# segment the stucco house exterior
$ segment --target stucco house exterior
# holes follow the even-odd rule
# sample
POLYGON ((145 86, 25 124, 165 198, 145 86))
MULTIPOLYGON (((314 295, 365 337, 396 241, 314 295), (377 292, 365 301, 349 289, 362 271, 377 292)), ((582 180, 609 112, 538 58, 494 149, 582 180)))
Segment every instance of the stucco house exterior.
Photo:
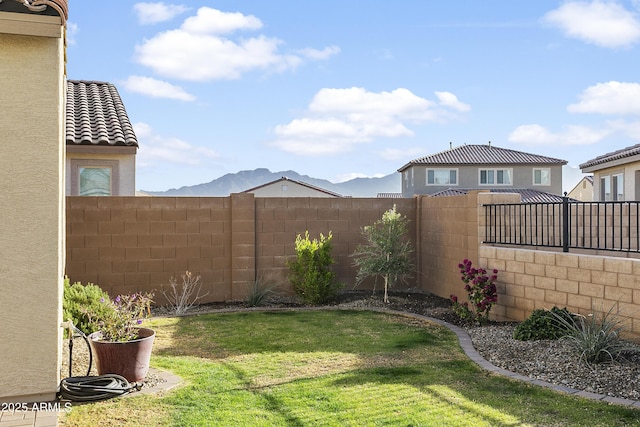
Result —
POLYGON ((66 80, 65 75, 65 31, 68 14, 68 0, 5 0, 0 3, 0 114, 0 197, 3 201, 0 205, 0 270, 2 274, 2 295, 0 313, 0 361, 0 402, 28 402, 54 400, 60 379, 62 328, 62 301, 65 260, 64 125, 66 80))
POLYGON ((66 127, 66 195, 102 196, 135 196, 135 187, 136 155, 138 147, 137 139, 123 103, 115 86, 111 83, 94 81, 67 80, 66 127))
POLYGON ((568 197, 584 202, 588 202, 593 201, 594 191, 594 178, 591 174, 583 177, 574 187, 568 194, 568 197))
POLYGON ((411 197, 418 194, 434 194, 446 191, 464 191, 474 189, 522 190, 526 189, 558 195, 562 195, 562 168, 567 162, 563 160, 494 146, 489 143, 485 145, 464 145, 410 161, 398 170, 402 175, 402 197, 411 197))
POLYGON ((628 147, 599 156, 584 163, 579 166, 583 173, 593 173, 593 201, 611 201, 640 200, 640 144, 628 147))
POLYGON ((243 191, 243 193, 253 193, 255 197, 324 197, 328 198, 345 197, 340 194, 328 190, 300 181, 291 179, 283 176, 279 179, 243 191))

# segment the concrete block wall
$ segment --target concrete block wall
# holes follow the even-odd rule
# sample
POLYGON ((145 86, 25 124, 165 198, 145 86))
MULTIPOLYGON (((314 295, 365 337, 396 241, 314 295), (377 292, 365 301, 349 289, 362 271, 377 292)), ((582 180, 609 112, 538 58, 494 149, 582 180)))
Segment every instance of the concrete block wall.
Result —
MULTIPOLYGON (((253 194, 234 194, 229 197, 210 198, 198 197, 111 197, 105 198, 67 197, 67 254, 66 273, 72 282, 95 283, 113 295, 141 291, 156 291, 168 284, 170 276, 178 278, 187 270, 202 276, 203 292, 209 292, 202 302, 237 300, 245 297, 251 283, 262 276, 285 284, 284 290, 290 290, 287 281, 288 269, 286 261, 295 256, 294 244, 296 236, 308 230, 311 238, 331 232, 333 236, 334 271, 347 288, 353 287, 356 272, 351 255, 362 241, 360 228, 381 218, 383 213, 394 205, 410 222, 409 236, 416 236, 416 199, 338 198, 255 198, 253 194)), ((157 303, 164 303, 162 295, 157 292, 157 303)), ((372 283, 364 283, 362 288, 370 287, 372 283)), ((407 285, 415 288, 415 281, 407 285)))
POLYGON ((488 269, 499 269, 498 303, 496 315, 500 315, 506 319, 520 321, 528 317, 534 309, 549 309, 555 306, 585 315, 600 311, 607 311, 613 306, 613 313, 621 317, 634 335, 640 335, 640 312, 636 309, 640 301, 640 260, 605 256, 542 251, 518 248, 491 247, 482 245, 479 250, 479 263, 488 269))

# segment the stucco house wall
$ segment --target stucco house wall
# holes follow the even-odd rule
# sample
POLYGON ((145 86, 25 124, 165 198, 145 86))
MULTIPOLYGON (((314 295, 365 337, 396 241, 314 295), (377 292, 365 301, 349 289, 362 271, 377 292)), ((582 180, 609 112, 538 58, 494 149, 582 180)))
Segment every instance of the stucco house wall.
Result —
POLYGON ((494 165, 473 165, 429 166, 415 165, 403 172, 408 174, 408 180, 403 175, 403 197, 410 197, 416 194, 433 194, 444 190, 457 188, 466 189, 477 189, 481 190, 490 188, 513 189, 532 189, 553 194, 562 194, 562 165, 514 165, 496 164, 494 165), (512 185, 480 185, 480 169, 512 169, 512 185), (427 185, 427 169, 456 169, 458 173, 458 184, 441 186, 435 185, 427 185), (534 169, 549 169, 551 178, 550 185, 535 185, 533 181, 534 169), (411 174, 413 174, 413 184, 411 184, 411 174))
POLYGON ((0 169, 2 190, 0 194, 0 274, 2 278, 2 297, 0 304, 0 400, 22 402, 54 399, 59 380, 61 357, 61 316, 64 265, 64 196, 63 192, 64 144, 64 21, 66 17, 7 12, 0 8, 0 103, 2 110, 0 117, 0 169))
POLYGON ((114 168, 113 181, 113 196, 135 196, 135 175, 136 167, 135 148, 125 147, 105 147, 109 150, 107 155, 104 147, 91 147, 81 146, 77 147, 67 145, 66 166, 65 176, 66 174, 65 189, 66 195, 78 195, 78 188, 77 181, 78 173, 77 168, 85 165, 98 166, 105 165, 114 168))

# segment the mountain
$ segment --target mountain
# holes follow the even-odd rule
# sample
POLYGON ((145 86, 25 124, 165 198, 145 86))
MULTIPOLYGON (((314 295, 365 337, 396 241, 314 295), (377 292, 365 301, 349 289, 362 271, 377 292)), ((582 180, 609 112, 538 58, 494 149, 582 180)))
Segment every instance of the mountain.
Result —
MULTIPOLYGON (((186 186, 176 189, 171 189, 161 192, 142 191, 142 193, 157 196, 206 196, 210 197, 227 196, 232 193, 237 193, 286 177, 290 179, 303 182, 346 196, 357 197, 376 197, 378 193, 401 193, 401 173, 395 173, 379 178, 357 178, 339 183, 333 183, 327 180, 309 177, 290 170, 288 171, 272 172, 265 168, 253 169, 225 175, 210 182, 191 186, 186 186)), ((563 169, 563 191, 569 192, 584 175, 578 168, 565 165, 563 169)))
POLYGON ((379 178, 357 178, 340 183, 333 183, 327 180, 314 178, 291 171, 272 172, 264 167, 253 170, 247 170, 232 174, 227 174, 208 183, 198 184, 160 192, 143 191, 143 193, 156 196, 207 196, 211 197, 222 196, 227 196, 232 193, 238 193, 279 179, 283 177, 313 185, 345 196, 360 197, 376 197, 378 193, 399 193, 401 189, 401 177, 399 173, 395 173, 379 178))

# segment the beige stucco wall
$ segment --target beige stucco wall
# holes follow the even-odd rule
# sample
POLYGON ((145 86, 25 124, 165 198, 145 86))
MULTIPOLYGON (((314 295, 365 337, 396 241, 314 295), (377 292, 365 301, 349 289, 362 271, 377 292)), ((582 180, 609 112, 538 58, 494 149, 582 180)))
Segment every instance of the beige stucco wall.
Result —
POLYGON ((65 191, 66 195, 78 195, 72 193, 72 175, 73 171, 72 164, 73 160, 91 161, 96 159, 117 162, 118 175, 114 182, 117 183, 117 188, 113 188, 114 195, 123 196, 135 196, 135 174, 136 170, 135 155, 135 148, 105 147, 100 147, 107 149, 100 152, 88 153, 80 153, 67 149, 65 174, 66 176, 65 191), (124 153, 108 154, 102 154, 106 151, 125 151, 124 153))
POLYGON ((54 398, 59 379, 61 331, 59 327, 61 319, 62 283, 64 263, 64 212, 63 183, 64 151, 63 147, 64 47, 60 18, 50 17, 48 26, 57 21, 58 37, 38 37, 23 35, 4 34, 0 26, 0 103, 2 110, 0 117, 0 234, 1 238, 0 251, 0 361, 0 401, 34 401, 54 398))
MULTIPOLYGON (((640 188, 636 183, 636 174, 639 174, 640 170, 640 161, 634 161, 635 157, 631 159, 623 159, 617 162, 612 162, 612 166, 597 170, 593 170, 593 168, 587 168, 582 171, 594 172, 593 195, 593 201, 602 201, 600 195, 600 181, 603 176, 612 176, 618 174, 624 174, 624 181, 623 185, 624 189, 624 197, 625 201, 640 200, 640 188), (629 163, 621 163, 624 161, 629 163)), ((640 180, 640 175, 637 179, 640 180)))

